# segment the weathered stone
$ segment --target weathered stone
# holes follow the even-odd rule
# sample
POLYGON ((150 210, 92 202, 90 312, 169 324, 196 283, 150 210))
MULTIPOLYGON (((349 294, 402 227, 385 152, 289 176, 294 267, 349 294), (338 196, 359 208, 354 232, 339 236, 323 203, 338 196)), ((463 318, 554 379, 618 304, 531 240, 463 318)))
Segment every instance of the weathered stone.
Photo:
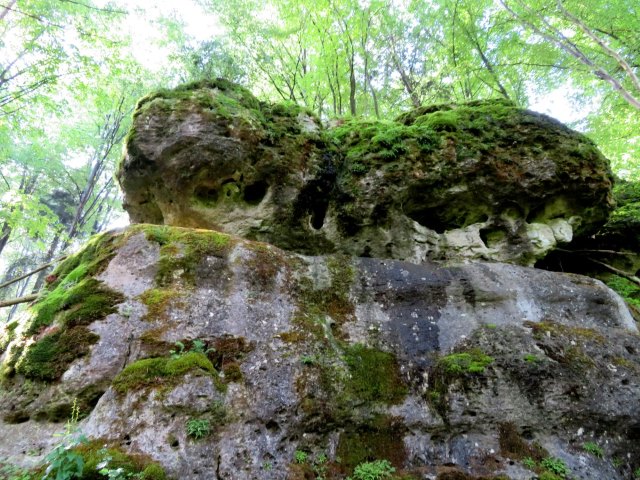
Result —
MULTIPOLYGON (((434 478, 437 474, 495 477, 502 473, 515 480, 528 480, 535 475, 522 460, 536 454, 560 458, 577 478, 625 479, 638 466, 640 418, 640 335, 622 299, 595 279, 496 263, 480 263, 450 267, 344 256, 308 257, 209 231, 139 225, 112 237, 118 251, 95 276, 121 296, 116 312, 87 324, 99 337, 87 356, 76 359, 58 381, 26 380, 18 373, 5 377, 0 392, 0 454, 16 463, 32 464, 56 441, 45 438, 65 416, 47 416, 40 413, 61 409, 94 388, 99 394, 82 403, 86 418, 79 425, 84 434, 158 460, 175 479, 292 479, 325 464, 328 478, 345 478, 359 462, 386 458, 409 478, 434 478), (199 440, 188 435, 187 424, 192 420, 208 421, 210 432, 199 440), (586 453, 581 446, 596 441, 607 459, 621 459, 619 468, 586 453), (295 463, 296 450, 308 453, 306 464, 295 463), (18 434, 20 442, 7 441, 18 434)), ((0 360, 6 365, 14 351, 25 349, 48 332, 27 334, 31 320, 26 317, 0 360)))
POLYGON ((414 110, 391 122, 347 120, 327 130, 297 106, 262 104, 243 88, 219 80, 157 93, 140 101, 118 175, 125 194, 125 206, 132 221, 212 229, 267 242, 287 250, 316 255, 337 252, 366 257, 393 258, 418 263, 430 261, 488 260, 530 265, 556 247, 592 233, 606 221, 611 205, 611 175, 607 161, 588 139, 546 116, 518 108, 505 101, 486 101, 457 105, 442 105, 414 110))

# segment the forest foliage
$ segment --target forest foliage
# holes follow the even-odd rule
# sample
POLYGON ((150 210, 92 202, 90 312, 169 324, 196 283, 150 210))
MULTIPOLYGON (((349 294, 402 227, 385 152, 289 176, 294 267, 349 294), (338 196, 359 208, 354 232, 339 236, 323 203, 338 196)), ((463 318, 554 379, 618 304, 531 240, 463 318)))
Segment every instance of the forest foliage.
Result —
MULTIPOLYGON (((585 131, 611 160, 617 176, 640 180, 640 6, 633 0, 367 0, 197 0, 175 3, 175 10, 156 8, 155 2, 88 0, 5 0, 0 3, 0 283, 58 257, 123 215, 113 174, 136 100, 150 90, 218 76, 243 84, 264 99, 294 101, 316 112, 324 121, 337 116, 390 119, 411 108, 432 103, 459 102, 490 98, 506 98, 525 108, 546 95, 563 96, 574 109, 575 127, 585 131), (217 27, 195 32, 193 12, 217 27)), ((38 291, 47 280, 46 270, 0 291, 0 300, 38 291)), ((13 313, 3 309, 3 319, 13 313)))

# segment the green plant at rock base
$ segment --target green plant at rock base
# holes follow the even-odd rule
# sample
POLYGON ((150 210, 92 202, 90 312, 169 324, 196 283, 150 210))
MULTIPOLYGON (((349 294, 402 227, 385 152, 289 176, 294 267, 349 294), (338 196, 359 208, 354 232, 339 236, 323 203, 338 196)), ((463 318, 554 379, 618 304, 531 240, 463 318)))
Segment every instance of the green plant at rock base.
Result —
POLYGON ((178 358, 185 353, 185 346, 183 342, 177 341, 173 344, 178 348, 174 350, 170 350, 170 354, 172 359, 174 359, 178 358))
POLYGON ((583 448, 585 452, 589 453, 600 459, 604 458, 604 450, 594 442, 587 442, 583 444, 583 448))
POLYGON ((628 303, 640 309, 640 287, 627 279, 616 275, 612 275, 605 282, 608 286, 619 294, 628 303))
POLYGON ((531 363, 536 363, 540 361, 540 359, 534 354, 527 354, 523 357, 526 362, 531 363))
POLYGON ((524 466, 528 469, 533 470, 536 466, 536 462, 530 457, 525 457, 522 461, 523 466, 524 466))
POLYGON ((29 471, 11 464, 3 464, 0 460, 0 478, 11 480, 32 480, 33 476, 29 472, 29 471))
POLYGON ((636 479, 640 479, 640 468, 638 468, 634 471, 634 475, 636 479))
POLYGON ((207 349, 205 342, 199 339, 191 340, 191 347, 187 349, 184 342, 178 341, 175 342, 176 349, 170 350, 170 354, 172 359, 176 359, 190 352, 202 354, 206 356, 210 353, 214 353, 216 350, 212 348, 207 349))
POLYGON ((296 450, 294 454, 294 459, 295 463, 301 464, 305 463, 308 459, 308 453, 305 452, 300 450, 296 450))
POLYGON ((570 472, 564 461, 558 458, 552 457, 547 457, 540 462, 541 466, 550 472, 563 478, 565 478, 570 472))
POLYGON ((64 438, 45 458, 47 466, 43 480, 69 480, 77 477, 81 478, 84 468, 84 458, 74 449, 87 442, 86 437, 79 432, 77 426, 79 414, 79 408, 75 399, 72 408, 71 418, 67 423, 64 433, 59 435, 64 438))
POLYGON ((395 469, 388 460, 378 460, 376 461, 363 463, 355 467, 352 477, 348 477, 348 480, 380 480, 386 478, 390 478, 395 471, 395 469))
POLYGON ((315 475, 315 480, 324 480, 327 472, 327 465, 328 459, 325 453, 320 453, 314 460, 312 468, 315 475))
POLYGON ((302 355, 304 356, 300 357, 300 362, 304 365, 312 365, 316 364, 318 360, 316 356, 314 355, 302 355))
POLYGON ((211 426, 209 420, 203 419, 192 419, 186 422, 187 435, 197 440, 198 440, 207 436, 211 433, 211 426))

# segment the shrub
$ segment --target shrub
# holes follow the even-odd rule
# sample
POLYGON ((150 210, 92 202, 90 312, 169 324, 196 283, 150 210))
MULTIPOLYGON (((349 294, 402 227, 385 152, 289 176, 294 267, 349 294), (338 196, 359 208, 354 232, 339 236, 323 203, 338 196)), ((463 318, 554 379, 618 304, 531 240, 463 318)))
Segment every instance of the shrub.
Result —
POLYGON ((192 419, 187 422, 186 427, 187 431, 187 435, 197 440, 203 438, 207 436, 211 433, 211 426, 209 420, 203 419, 192 419))
POLYGON ((604 456, 604 450, 594 442, 587 442, 583 444, 583 447, 584 451, 593 455, 598 458, 603 458, 604 456))
POLYGON ((390 477, 395 471, 395 469, 388 460, 378 460, 378 461, 362 463, 354 468, 353 477, 349 477, 349 480, 379 480, 390 477))

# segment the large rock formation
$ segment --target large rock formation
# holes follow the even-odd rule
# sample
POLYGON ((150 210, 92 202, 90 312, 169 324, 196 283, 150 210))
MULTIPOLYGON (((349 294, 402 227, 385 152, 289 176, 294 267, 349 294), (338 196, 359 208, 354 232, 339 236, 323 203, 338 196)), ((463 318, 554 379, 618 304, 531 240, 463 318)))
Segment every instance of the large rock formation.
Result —
POLYGON ((0 397, 0 456, 22 462, 49 449, 55 439, 47 434, 68 416, 74 397, 86 417, 79 426, 89 438, 149 457, 164 466, 170 477, 182 479, 261 479, 346 478, 359 463, 387 459, 405 479, 504 478, 524 480, 553 471, 552 463, 568 468, 573 479, 625 479, 639 466, 640 405, 640 345, 637 328, 620 298, 594 279, 509 265, 480 263, 451 267, 342 256, 306 257, 214 232, 159 226, 135 226, 122 233, 106 234, 60 267, 50 293, 34 307, 32 317, 5 334, 10 341, 2 358, 5 378, 0 397), (202 439, 192 432, 200 424, 202 439))
POLYGON ((573 237, 591 235, 606 219, 611 206, 611 176, 608 163, 589 140, 548 117, 518 108, 505 101, 488 101, 422 108, 403 115, 394 122, 348 121, 324 131, 318 120, 298 107, 259 103, 247 90, 220 80, 157 93, 141 100, 134 115, 134 123, 118 175, 132 221, 190 227, 210 228, 273 244, 287 250, 316 255, 337 252, 366 257, 393 258, 419 263, 432 260, 491 260, 530 265, 559 244, 568 243, 573 237))
MULTIPOLYGON (((390 123, 349 121, 328 130, 298 107, 261 104, 247 91, 222 80, 155 94, 140 101, 119 174, 132 220, 147 223, 99 236, 57 268, 43 294, 20 321, 0 327, 0 476, 5 462, 33 466, 57 444, 65 421, 79 413, 78 429, 91 440, 64 451, 85 458, 84 478, 106 478, 96 470, 103 463, 146 479, 266 479, 525 480, 592 479, 631 480, 640 463, 640 335, 624 301, 597 279, 524 267, 562 243, 591 236, 608 217, 612 184, 606 161, 589 141, 549 118, 496 101, 415 110, 390 123)), ((31 478, 41 478, 44 468, 36 466, 31 478)))

